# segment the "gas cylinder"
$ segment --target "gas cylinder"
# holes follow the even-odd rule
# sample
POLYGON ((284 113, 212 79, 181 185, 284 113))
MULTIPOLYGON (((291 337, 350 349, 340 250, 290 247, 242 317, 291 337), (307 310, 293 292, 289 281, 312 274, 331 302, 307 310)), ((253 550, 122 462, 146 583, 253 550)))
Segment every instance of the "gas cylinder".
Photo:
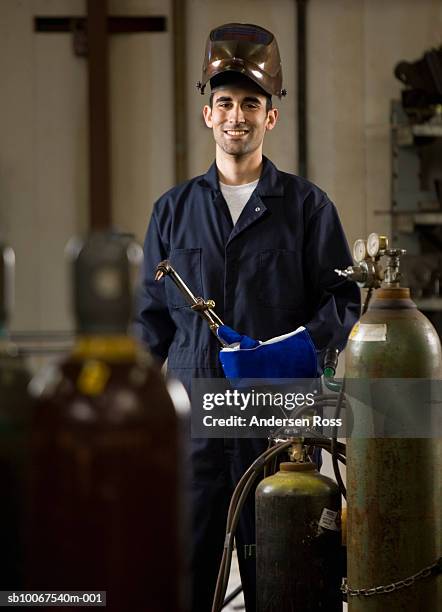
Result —
MULTIPOLYGON (((437 593, 437 578, 433 576, 411 582, 403 589, 390 586, 432 565, 441 554, 441 525, 440 486, 441 468, 440 439, 427 437, 394 437, 389 434, 383 437, 368 437, 361 425, 374 408, 387 415, 389 408, 398 413, 407 409, 400 385, 396 388, 392 381, 391 389, 384 381, 384 397, 371 393, 373 405, 365 412, 350 393, 348 398, 353 414, 355 435, 347 441, 348 564, 348 586, 351 590, 380 588, 368 595, 353 593, 348 595, 349 612, 415 612, 419 610, 442 611, 442 602, 437 593)), ((379 379, 419 379, 441 379, 441 345, 435 329, 410 298, 409 289, 400 286, 399 258, 405 252, 388 248, 385 240, 383 247, 365 257, 363 268, 374 270, 371 287, 377 289, 367 311, 352 331, 346 350, 345 380, 375 387, 379 379), (388 257, 385 270, 376 269, 380 255, 388 257)), ((426 418, 424 405, 428 398, 422 396, 422 418, 426 418)), ((359 273, 356 265, 348 277, 359 273)), ((419 418, 419 411, 413 411, 414 418, 419 418)), ((376 246, 376 240, 372 237, 371 247, 376 246)))
POLYGON ((329 478, 320 474, 312 462, 288 462, 280 464, 280 471, 260 482, 256 491, 256 548, 257 570, 257 612, 280 612, 284 611, 303 612, 342 612, 342 597, 340 591, 341 575, 340 566, 341 544, 340 520, 341 496, 337 484, 329 478))
POLYGON ((13 278, 15 257, 12 248, 0 244, 0 484, 2 495, 0 506, 0 590, 24 589, 24 518, 25 496, 25 474, 27 441, 30 413, 30 405, 27 389, 29 374, 15 346, 10 342, 7 326, 12 307, 13 278))
POLYGON ((186 609, 181 554, 180 479, 179 416, 159 369, 126 333, 131 314, 130 283, 130 262, 140 258, 141 248, 116 234, 100 233, 92 236, 84 245, 70 247, 74 254, 75 311, 78 331, 78 339, 72 353, 59 365, 32 381, 31 388, 38 398, 33 425, 32 439, 29 586, 32 590, 106 591, 106 609, 116 612, 180 612, 186 609))

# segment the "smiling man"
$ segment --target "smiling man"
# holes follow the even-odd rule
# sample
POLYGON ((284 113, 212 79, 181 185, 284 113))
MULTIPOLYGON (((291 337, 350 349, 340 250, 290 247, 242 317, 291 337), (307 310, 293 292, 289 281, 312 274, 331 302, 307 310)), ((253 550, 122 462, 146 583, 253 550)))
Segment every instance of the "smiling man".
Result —
MULTIPOLYGON (((283 97, 281 64, 277 43, 272 33, 258 26, 243 24, 228 24, 212 30, 207 41, 202 80, 198 85, 202 93, 210 82, 210 99, 203 109, 204 120, 215 139, 215 161, 206 174, 187 181, 164 194, 155 205, 145 241, 145 262, 139 314, 143 338, 152 352, 161 362, 168 358, 168 373, 182 381, 190 393, 192 378, 224 377, 219 360, 219 345, 204 321, 188 308, 183 297, 168 277, 163 284, 154 281, 156 265, 167 258, 196 295, 215 300, 217 312, 226 324, 242 334, 263 340, 286 334, 304 325, 320 358, 327 347, 342 349, 359 314, 359 291, 356 285, 338 277, 333 270, 346 268, 352 261, 336 209, 324 192, 307 180, 278 170, 262 153, 265 135, 277 126, 278 110, 272 105, 272 96, 283 97)), ((210 612, 218 568, 222 553, 227 512, 232 490, 244 472, 268 444, 262 439, 199 439, 191 439, 191 489, 193 518, 192 553, 193 612, 210 612)), ((254 500, 252 495, 243 510, 236 535, 239 562, 247 611, 255 611, 255 561, 252 554, 254 540, 254 500)))
POLYGON ((204 106, 203 113, 206 125, 213 130, 213 134, 216 142, 216 158, 220 180, 229 181, 229 165, 232 161, 237 165, 244 166, 244 170, 253 173, 255 179, 259 178, 262 161, 262 149, 265 133, 275 127, 279 111, 271 106, 271 98, 257 85, 247 77, 239 73, 224 73, 213 78, 212 91, 209 105, 204 106), (227 165, 225 174, 220 166, 227 165))

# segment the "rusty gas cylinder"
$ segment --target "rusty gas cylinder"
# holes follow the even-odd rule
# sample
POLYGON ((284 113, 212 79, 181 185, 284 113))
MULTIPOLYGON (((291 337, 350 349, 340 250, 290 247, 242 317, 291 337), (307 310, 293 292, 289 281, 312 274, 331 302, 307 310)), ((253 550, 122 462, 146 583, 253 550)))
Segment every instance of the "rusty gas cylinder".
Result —
POLYGON ((346 380, 354 421, 353 433, 347 444, 348 556, 348 585, 352 590, 380 588, 373 596, 350 595, 348 599, 350 612, 414 612, 418 609, 442 612, 442 601, 438 592, 438 580, 434 577, 410 583, 406 588, 394 589, 391 584, 407 578, 434 562, 441 553, 441 440, 426 433, 409 438, 424 425, 429 413, 431 380, 440 380, 442 373, 441 345, 435 329, 410 298, 409 288, 388 285, 376 291, 370 307, 353 329, 346 350, 346 380), (392 414, 397 424, 402 416, 409 425, 407 433, 400 435, 391 429, 381 434, 371 435, 367 424, 373 423, 376 412, 383 416, 384 428, 392 414), (354 399, 366 389, 370 392, 367 402, 354 399), (418 405, 411 394, 415 384, 421 395, 415 393, 418 405), (358 393, 351 393, 352 385, 358 393))

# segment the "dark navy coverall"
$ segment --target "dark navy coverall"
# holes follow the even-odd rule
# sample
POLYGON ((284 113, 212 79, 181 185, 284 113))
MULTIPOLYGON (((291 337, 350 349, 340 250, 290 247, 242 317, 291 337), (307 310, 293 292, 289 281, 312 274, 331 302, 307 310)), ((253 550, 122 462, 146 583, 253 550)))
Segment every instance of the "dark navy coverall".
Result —
MULTIPOLYGON (((163 362, 168 356, 168 373, 181 380, 189 392, 192 377, 223 377, 218 358, 220 346, 209 330, 207 323, 189 309, 179 291, 168 278, 159 283, 154 281, 155 268, 162 259, 168 259, 195 295, 215 300, 217 313, 226 324, 241 333, 262 341, 294 330, 302 324, 307 328, 319 353, 329 347, 343 348, 353 325, 359 317, 360 295, 356 285, 339 277, 333 270, 351 265, 352 261, 337 211, 324 192, 307 180, 280 171, 265 157, 261 177, 235 226, 221 192, 215 162, 206 173, 168 191, 156 202, 146 236, 142 293, 138 313, 143 338, 153 354, 163 362)), ((218 567, 223 549, 226 514, 232 491, 242 474, 267 444, 265 440, 192 439, 191 443, 193 532, 192 575, 194 595, 192 612, 210 612, 218 567)), ((244 558, 245 545, 254 543, 254 501, 252 497, 244 508, 236 537, 247 611, 255 611, 254 582, 255 560, 244 558)))

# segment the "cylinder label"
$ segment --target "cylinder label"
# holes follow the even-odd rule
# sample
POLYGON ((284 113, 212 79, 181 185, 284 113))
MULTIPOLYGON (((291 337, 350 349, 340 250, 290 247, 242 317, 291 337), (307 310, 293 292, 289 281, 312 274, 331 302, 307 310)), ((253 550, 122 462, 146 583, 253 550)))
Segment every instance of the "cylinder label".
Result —
POLYGON ((322 512, 321 517, 318 524, 322 528, 335 531, 340 531, 340 527, 338 525, 337 521, 338 513, 337 511, 333 511, 325 507, 322 512))
POLYGON ((368 341, 372 342, 381 341, 386 341, 387 337, 387 324, 378 324, 356 323, 352 330, 348 340, 357 341, 368 341))

